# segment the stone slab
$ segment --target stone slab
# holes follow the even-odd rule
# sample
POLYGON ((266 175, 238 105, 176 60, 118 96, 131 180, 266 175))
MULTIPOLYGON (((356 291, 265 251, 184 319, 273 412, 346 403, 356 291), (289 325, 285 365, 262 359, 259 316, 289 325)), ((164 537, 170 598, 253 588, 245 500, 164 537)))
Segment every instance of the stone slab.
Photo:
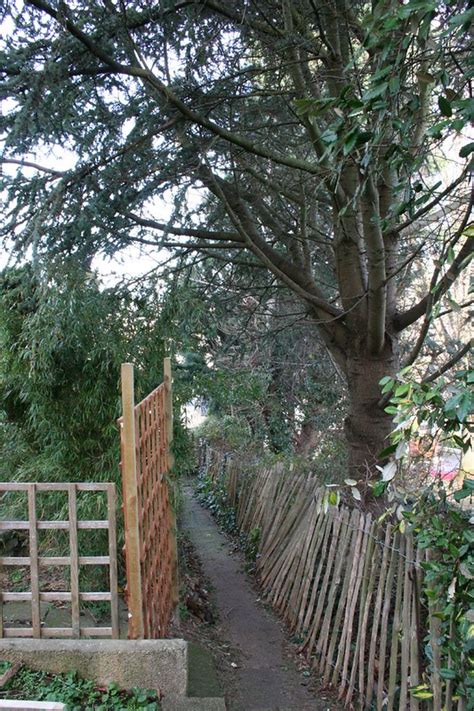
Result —
MULTIPOLYGON (((226 705, 223 698, 210 697, 206 698, 202 697, 200 698, 165 698, 161 703, 163 711, 226 711, 226 705)), ((296 711, 294 708, 292 711, 296 711)))
MULTIPOLYGON (((9 602, 3 602, 3 607, 2 611, 4 623, 8 625, 14 623, 19 626, 23 625, 26 626, 31 626, 31 602, 18 601, 20 602, 7 601, 9 602)), ((41 620, 43 620, 52 606, 48 603, 42 601, 40 604, 40 612, 41 620)))
POLYGON ((193 698, 214 698, 222 697, 222 690, 217 675, 214 663, 211 655, 207 650, 202 647, 192 643, 188 643, 188 669, 187 696, 193 698))
POLYGON ((22 663, 33 669, 57 673, 76 671, 83 677, 91 679, 99 685, 107 685, 113 681, 123 688, 141 687, 160 690, 166 697, 182 697, 186 696, 188 675, 187 644, 184 640, 113 640, 1 639, 0 644, 0 659, 22 663))
MULTIPOLYGON (((70 607, 57 607, 51 606, 45 617, 44 625, 46 628, 65 627, 71 627, 72 623, 72 612, 70 607)), ((98 626, 91 614, 87 610, 80 613, 80 623, 81 627, 93 627, 98 626)))
POLYGON ((0 710, 7 711, 67 711, 66 705, 56 702, 22 701, 24 700, 11 700, 5 699, 4 701, 0 700, 0 710))

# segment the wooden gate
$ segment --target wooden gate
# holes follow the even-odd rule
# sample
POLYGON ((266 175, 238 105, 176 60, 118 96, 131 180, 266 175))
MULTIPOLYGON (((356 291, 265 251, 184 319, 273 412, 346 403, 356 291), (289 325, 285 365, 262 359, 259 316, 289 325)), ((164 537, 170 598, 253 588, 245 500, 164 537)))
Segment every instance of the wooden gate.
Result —
POLYGON ((0 556, 0 566, 29 566, 30 592, 8 592, 0 589, 0 637, 32 637, 36 638, 53 637, 105 637, 119 638, 118 598, 117 589, 116 502, 115 483, 38 483, 0 482, 0 493, 21 492, 27 495, 28 520, 0 520, 0 530, 25 531, 29 533, 29 555, 0 556), (39 520, 37 513, 37 494, 43 492, 60 492, 67 492, 69 513, 68 520, 39 520), (107 492, 107 520, 80 520, 77 513, 77 492, 107 492), (79 567, 86 565, 109 565, 110 590, 106 592, 81 592, 79 585, 79 567), (108 556, 83 556, 79 554, 78 530, 108 529, 108 556), (38 532, 46 530, 65 530, 69 532, 69 556, 43 556, 39 552, 38 532), (111 606, 111 625, 106 627, 81 627, 80 602, 109 601, 111 606), (70 590, 59 592, 42 592, 40 581, 40 569, 48 566, 68 566, 70 570, 70 590), (71 607, 71 627, 42 627, 40 608, 43 602, 69 602, 71 607), (31 602, 31 627, 4 626, 3 603, 31 602))
POLYGON ((135 406, 134 399, 134 382, 133 365, 122 364, 122 393, 123 415, 119 420, 121 436, 121 467, 122 471, 125 533, 125 551, 127 575, 127 602, 129 610, 129 626, 128 635, 130 639, 166 637, 170 622, 178 601, 176 530, 175 516, 170 499, 169 476, 173 466, 171 447, 173 427, 171 373, 170 358, 164 360, 164 382, 135 406))

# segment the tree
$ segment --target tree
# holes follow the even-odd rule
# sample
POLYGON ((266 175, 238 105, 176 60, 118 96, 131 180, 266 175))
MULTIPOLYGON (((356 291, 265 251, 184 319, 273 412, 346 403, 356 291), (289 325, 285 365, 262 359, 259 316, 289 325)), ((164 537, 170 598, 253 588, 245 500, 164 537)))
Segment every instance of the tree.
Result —
POLYGON ((87 259, 99 249, 109 254, 132 242, 171 250, 185 260, 217 255, 229 262, 244 261, 254 269, 264 269, 299 299, 347 380, 350 406, 345 429, 354 471, 371 469, 391 429, 390 415, 385 413, 378 383, 383 376, 396 374, 400 366, 400 335, 417 323, 416 343, 407 360, 416 359, 441 301, 472 255, 472 240, 466 230, 472 205, 467 186, 468 158, 474 144, 462 145, 462 131, 472 112, 468 62, 472 10, 468 1, 382 0, 373 3, 338 0, 267 0, 229 4, 213 0, 179 0, 150 3, 27 0, 24 9, 4 11, 15 28, 2 49, 3 94, 9 108, 0 125, 5 138, 4 162, 19 169, 7 181, 7 218, 4 229, 18 250, 49 251, 66 250, 87 259), (429 289, 401 309, 399 297, 413 268, 433 259, 429 289), (460 136, 459 164, 453 179, 439 183, 446 140, 460 136), (67 148, 75 158, 74 168, 63 171, 36 156, 59 145, 67 148), (161 196, 172 203, 164 220, 157 198, 161 196))
POLYGON ((314 454, 328 428, 341 427, 344 409, 345 382, 330 360, 301 302, 284 288, 274 288, 264 270, 248 269, 236 264, 222 266, 212 258, 186 276, 191 288, 188 293, 189 310, 195 312, 197 304, 205 302, 206 306, 200 326, 202 336, 201 391, 208 403, 209 413, 221 418, 230 414, 231 419, 225 421, 227 429, 232 423, 246 436, 245 447, 250 436, 259 451, 264 446, 275 452, 293 452, 309 455, 314 454))
MULTIPOLYGON (((0 437, 1 468, 4 477, 56 481, 98 481, 116 479, 119 474, 119 434, 116 421, 120 414, 120 363, 132 360, 136 365, 136 397, 138 401, 162 381, 166 338, 173 337, 177 300, 171 289, 166 297, 127 288, 101 288, 97 277, 74 260, 55 261, 35 270, 29 265, 4 270, 0 275, 0 437)), ((175 394, 178 402, 189 399, 190 389, 176 378, 175 394)), ((176 440, 182 450, 184 445, 180 420, 176 417, 176 440)), ((193 339, 187 340, 180 323, 181 343, 190 348, 193 339)), ((178 451, 177 461, 184 467, 183 451, 178 451)))

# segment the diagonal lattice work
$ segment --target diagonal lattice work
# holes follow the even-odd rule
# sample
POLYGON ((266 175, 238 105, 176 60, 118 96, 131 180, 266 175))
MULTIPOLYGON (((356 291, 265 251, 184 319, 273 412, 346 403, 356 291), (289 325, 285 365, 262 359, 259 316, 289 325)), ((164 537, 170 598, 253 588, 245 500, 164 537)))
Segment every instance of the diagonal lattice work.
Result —
POLYGON ((165 381, 135 406, 133 400, 133 367, 124 363, 122 375, 123 416, 120 420, 125 532, 125 551, 127 571, 127 599, 129 610, 129 638, 161 638, 167 636, 173 611, 177 603, 175 518, 170 499, 169 479, 168 475, 172 465, 170 442, 172 435, 171 392, 171 377, 168 358, 165 364, 165 381))

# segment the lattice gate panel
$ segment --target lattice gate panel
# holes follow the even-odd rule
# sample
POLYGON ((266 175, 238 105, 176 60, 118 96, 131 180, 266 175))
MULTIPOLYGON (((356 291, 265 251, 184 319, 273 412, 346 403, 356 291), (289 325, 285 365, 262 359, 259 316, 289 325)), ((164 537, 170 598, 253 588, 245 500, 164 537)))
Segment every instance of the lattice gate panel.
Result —
POLYGON ((165 388, 163 383, 138 405, 135 410, 138 434, 137 441, 137 473, 140 519, 141 565, 144 625, 145 638, 154 638, 166 636, 172 610, 171 588, 172 582, 172 557, 170 536, 171 524, 169 494, 166 477, 167 471, 167 434, 165 424, 165 388))
POLYGON ((174 516, 170 500, 168 477, 170 466, 169 439, 169 393, 164 382, 134 407, 126 393, 133 393, 133 371, 122 370, 124 416, 120 419, 121 431, 122 470, 124 490, 125 546, 127 569, 127 597, 129 608, 129 638, 161 638, 167 636, 175 602, 174 597, 175 534, 174 529, 174 516), (133 407, 133 417, 127 428, 127 415, 131 414, 131 403, 133 407))

